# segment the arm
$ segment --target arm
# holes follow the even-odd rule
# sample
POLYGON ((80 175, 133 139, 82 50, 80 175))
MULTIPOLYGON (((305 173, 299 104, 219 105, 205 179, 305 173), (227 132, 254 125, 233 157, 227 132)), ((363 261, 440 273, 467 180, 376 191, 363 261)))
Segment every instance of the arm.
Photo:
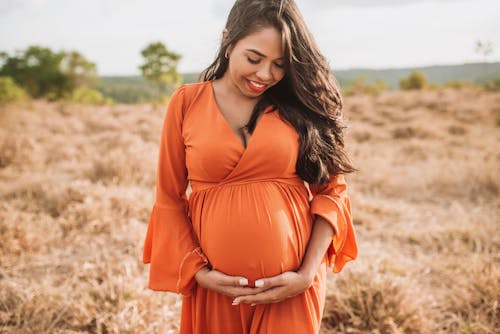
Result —
POLYGON ((307 277, 309 282, 311 283, 324 256, 332 241, 334 231, 330 223, 320 216, 316 216, 311 235, 308 244, 305 255, 303 259, 302 264, 298 272, 303 274, 307 277))
POLYGON ((310 185, 309 187, 313 196, 311 203, 311 214, 321 217, 333 228, 334 233, 326 253, 328 266, 333 268, 333 272, 337 273, 341 271, 347 262, 353 260, 357 257, 358 249, 352 218, 352 214, 350 198, 347 192, 348 188, 343 174, 330 175, 330 184, 321 187, 310 185))
POLYGON ((185 162, 185 148, 182 135, 183 107, 184 90, 182 86, 172 94, 167 109, 162 128, 157 169, 156 192, 156 199, 150 217, 143 250, 143 263, 150 263, 149 288, 153 290, 167 291, 189 295, 196 283, 194 276, 199 270, 208 264, 208 260, 203 253, 193 230, 188 214, 188 204, 186 193, 188 183, 185 162))

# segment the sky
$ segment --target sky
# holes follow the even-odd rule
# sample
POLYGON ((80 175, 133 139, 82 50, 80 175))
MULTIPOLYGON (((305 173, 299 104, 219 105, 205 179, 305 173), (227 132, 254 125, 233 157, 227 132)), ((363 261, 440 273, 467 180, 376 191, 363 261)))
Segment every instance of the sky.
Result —
MULTIPOLYGON (((0 51, 11 53, 35 45, 48 47, 55 51, 77 51, 96 64, 99 75, 140 75, 139 67, 142 62, 141 50, 152 42, 161 41, 171 50, 182 55, 177 69, 181 72, 199 72, 212 63, 219 45, 222 31, 234 0, 66 0, 0 0, 0 51)), ((484 57, 475 51, 475 41, 492 42, 493 52, 486 61, 500 61, 500 1, 496 0, 295 0, 321 51, 327 58, 333 70, 360 68, 394 68, 454 64, 483 61, 484 57)))

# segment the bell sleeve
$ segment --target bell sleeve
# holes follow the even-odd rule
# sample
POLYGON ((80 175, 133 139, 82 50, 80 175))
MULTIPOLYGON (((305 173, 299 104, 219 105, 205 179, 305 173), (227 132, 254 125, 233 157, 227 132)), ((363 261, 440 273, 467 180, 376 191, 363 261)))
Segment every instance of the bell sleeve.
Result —
POLYGON ((311 203, 310 212, 312 216, 318 215, 325 219, 332 227, 334 231, 332 239, 327 251, 327 263, 329 268, 333 267, 333 272, 336 273, 340 272, 348 261, 354 260, 357 256, 358 250, 355 232, 352 219, 352 215, 350 199, 347 192, 348 188, 343 174, 334 175, 330 174, 330 182, 326 185, 321 186, 309 185, 309 188, 313 197, 311 203))
POLYGON ((143 249, 143 263, 150 263, 148 288, 153 290, 175 292, 187 296, 191 295, 196 282, 193 276, 209 262, 202 250, 193 229, 188 213, 188 203, 186 191, 188 185, 187 170, 185 163, 185 147, 182 135, 184 89, 182 85, 172 95, 169 101, 162 127, 157 168, 156 189, 156 198, 150 216, 143 249))

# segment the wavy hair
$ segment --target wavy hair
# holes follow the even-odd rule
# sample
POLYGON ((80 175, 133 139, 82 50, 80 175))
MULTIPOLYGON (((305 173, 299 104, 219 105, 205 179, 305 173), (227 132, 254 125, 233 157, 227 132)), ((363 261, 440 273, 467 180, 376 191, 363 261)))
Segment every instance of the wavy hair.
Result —
POLYGON ((237 0, 230 11, 225 27, 228 35, 222 40, 215 61, 201 72, 198 81, 204 81, 221 78, 227 70, 229 60, 223 56, 227 49, 244 37, 268 27, 275 27, 281 34, 285 60, 285 76, 276 84, 264 92, 262 97, 255 106, 247 126, 250 133, 254 131, 258 117, 268 105, 273 105, 280 110, 280 116, 297 130, 299 137, 299 152, 296 164, 296 173, 309 184, 324 185, 330 181, 330 174, 349 173, 356 171, 344 149, 343 133, 346 127, 341 111, 343 104, 338 83, 332 74, 327 60, 321 53, 294 0, 237 0))

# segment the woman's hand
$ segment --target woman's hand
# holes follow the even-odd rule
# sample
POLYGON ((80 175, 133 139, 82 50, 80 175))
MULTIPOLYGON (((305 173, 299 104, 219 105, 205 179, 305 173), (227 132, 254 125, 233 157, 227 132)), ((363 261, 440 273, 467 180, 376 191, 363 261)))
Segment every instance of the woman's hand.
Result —
POLYGON ((217 270, 211 270, 207 267, 204 267, 195 274, 195 279, 199 285, 205 288, 233 298, 239 296, 243 295, 247 296, 262 292, 267 288, 265 287, 252 287, 248 286, 248 279, 244 277, 232 276, 227 275, 217 270))
POLYGON ((241 295, 233 300, 233 305, 237 305, 240 303, 249 303, 253 305, 257 304, 276 303, 299 294, 308 289, 312 284, 316 273, 321 262, 324 258, 329 246, 332 241, 332 237, 335 231, 328 221, 320 216, 316 215, 316 217, 305 255, 302 261, 301 268, 297 271, 288 271, 272 277, 259 279, 255 283, 256 287, 263 287, 266 291, 251 295, 241 295))
POLYGON ((313 281, 313 276, 302 272, 289 271, 275 276, 261 279, 255 281, 255 285, 265 289, 265 291, 254 294, 240 295, 233 300, 233 305, 237 305, 241 303, 249 303, 253 305, 257 304, 276 303, 299 294, 303 292, 309 288, 313 281))

